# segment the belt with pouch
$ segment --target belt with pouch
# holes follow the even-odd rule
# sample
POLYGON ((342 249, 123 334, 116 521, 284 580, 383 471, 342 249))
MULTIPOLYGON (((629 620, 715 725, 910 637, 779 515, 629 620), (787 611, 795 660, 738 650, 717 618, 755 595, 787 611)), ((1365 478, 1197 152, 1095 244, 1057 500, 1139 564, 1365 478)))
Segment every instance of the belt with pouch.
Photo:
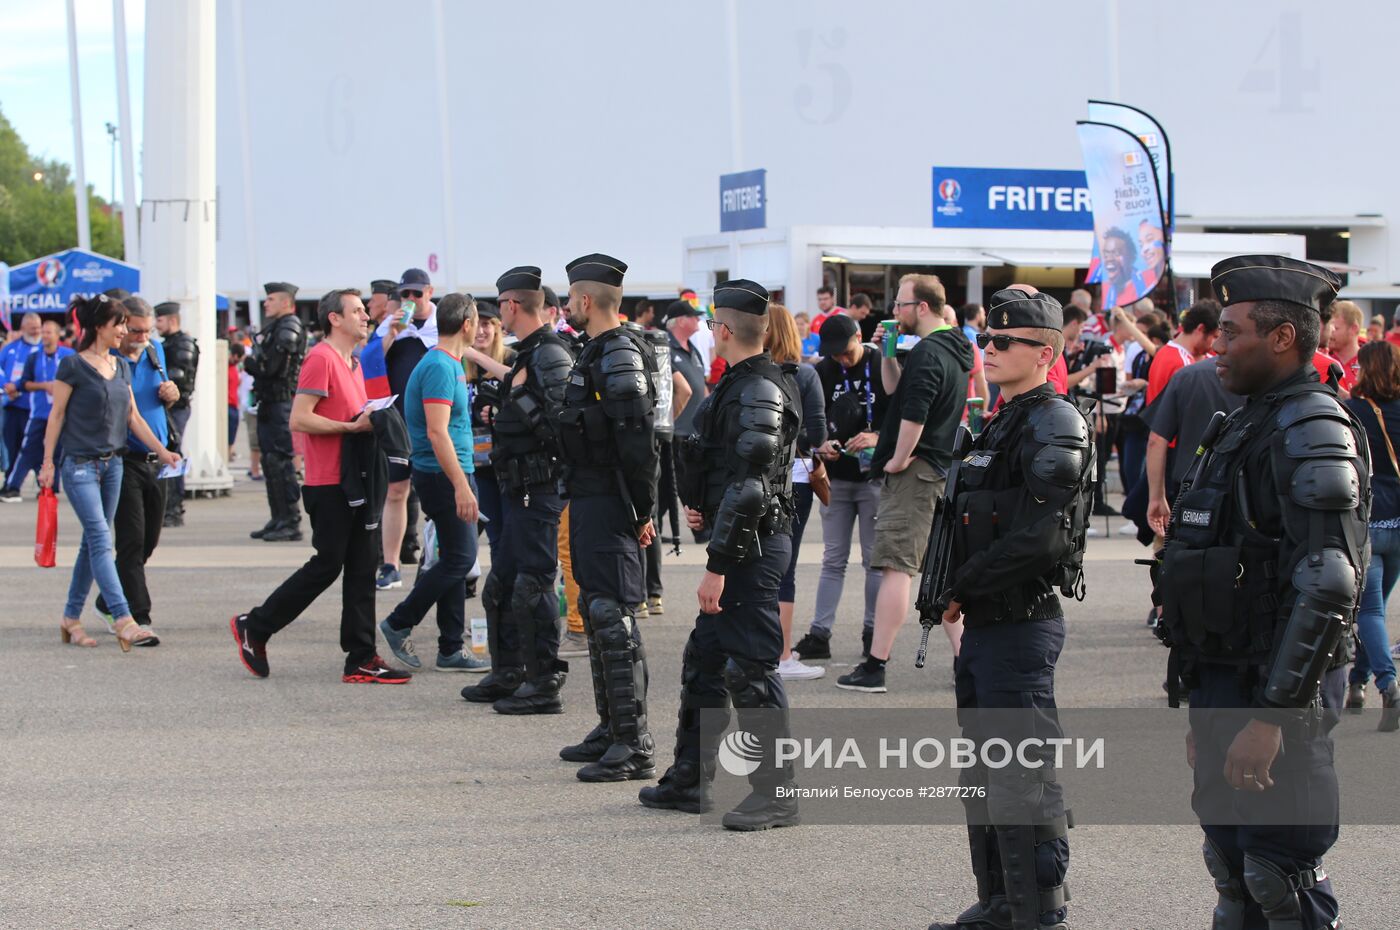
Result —
POLYGON ((159 463, 159 458, 156 453, 148 452, 139 452, 129 449, 123 453, 123 457, 126 461, 138 464, 154 465, 159 463))

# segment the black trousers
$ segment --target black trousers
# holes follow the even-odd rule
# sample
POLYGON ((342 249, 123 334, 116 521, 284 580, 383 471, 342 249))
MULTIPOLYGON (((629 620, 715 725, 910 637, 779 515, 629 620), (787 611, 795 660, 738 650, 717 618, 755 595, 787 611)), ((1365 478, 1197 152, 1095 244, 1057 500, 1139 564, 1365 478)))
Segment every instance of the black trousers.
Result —
POLYGON ((289 424, 291 401, 259 401, 257 418, 257 431, 270 506, 274 518, 300 518, 295 508, 300 495, 296 477, 292 436, 289 424))
POLYGON ((530 491, 529 506, 525 505, 523 495, 507 489, 501 491, 502 530, 493 553, 492 573, 500 585, 506 620, 500 632, 500 640, 506 666, 524 666, 534 674, 551 675, 557 662, 559 645, 559 614, 555 583, 558 560, 558 529, 564 502, 556 492, 548 488, 537 486, 530 491))
MULTIPOLYGON (((1317 867, 1339 836, 1339 786, 1333 762, 1333 745, 1324 728, 1285 727, 1282 750, 1269 771, 1275 786, 1263 795, 1235 790, 1224 779, 1225 756, 1243 721, 1243 715, 1210 713, 1213 708, 1250 708, 1254 686, 1233 667, 1202 662, 1196 666, 1196 686, 1190 694, 1191 728, 1195 738, 1196 756, 1192 802, 1206 836, 1215 843, 1236 876, 1242 873, 1245 853, 1267 860, 1289 874, 1317 867), (1311 812, 1312 825, 1279 825, 1267 816, 1250 817, 1253 809, 1271 810, 1269 795, 1311 812), (1245 825, 1219 825, 1211 821, 1216 819, 1245 825)), ((1329 879, 1299 892, 1306 928, 1330 926, 1340 910, 1329 879)), ((1246 894, 1245 929, 1264 928, 1267 923, 1258 905, 1246 894)))
POLYGON ((353 510, 339 485, 307 486, 303 492, 312 528, 312 544, 316 553, 272 593, 265 602, 249 614, 248 630, 253 637, 265 640, 289 625, 343 574, 340 639, 342 649, 347 653, 346 668, 354 668, 375 656, 375 577, 378 566, 375 534, 365 527, 359 511, 353 510))
POLYGON ((585 603, 599 597, 615 601, 625 606, 634 606, 645 600, 645 574, 641 548, 626 505, 619 496, 578 496, 570 500, 570 545, 573 573, 585 603))
MULTIPOLYGON (((165 508, 165 482, 156 478, 160 464, 148 462, 145 455, 129 453, 124 456, 122 482, 117 510, 114 519, 116 569, 133 617, 139 624, 150 624, 152 601, 146 582, 145 565, 157 547, 160 539, 165 508)), ((108 612, 100 593, 96 604, 99 611, 108 612)))

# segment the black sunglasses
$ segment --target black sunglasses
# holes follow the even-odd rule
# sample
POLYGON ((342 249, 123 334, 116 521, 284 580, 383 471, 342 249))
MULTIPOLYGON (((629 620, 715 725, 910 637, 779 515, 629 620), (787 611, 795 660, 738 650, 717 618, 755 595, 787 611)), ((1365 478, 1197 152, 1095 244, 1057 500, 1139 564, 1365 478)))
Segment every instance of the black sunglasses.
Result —
POLYGON ((423 295, 422 290, 408 290, 400 292, 400 296, 416 299, 421 299, 423 295))
POLYGON ((1047 343, 1027 338, 1002 334, 983 333, 977 333, 976 340, 978 347, 984 349, 990 344, 994 346, 999 353, 1009 351, 1010 346, 1015 343, 1036 347, 1045 347, 1047 343))

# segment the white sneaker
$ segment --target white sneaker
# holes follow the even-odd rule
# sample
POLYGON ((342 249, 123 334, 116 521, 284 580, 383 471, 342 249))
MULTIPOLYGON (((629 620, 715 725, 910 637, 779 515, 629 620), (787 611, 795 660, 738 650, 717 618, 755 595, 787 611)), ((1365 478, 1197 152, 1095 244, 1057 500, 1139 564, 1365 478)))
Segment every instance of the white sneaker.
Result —
POLYGON ((1138 528, 1136 524, 1131 522, 1125 522, 1117 531, 1119 536, 1129 536, 1136 537, 1138 532, 1138 528))
POLYGON ((1096 538, 1101 536, 1104 534, 1095 526, 1091 525, 1086 528, 1086 538, 1096 538))
POLYGON ((805 665, 793 657, 779 663, 778 672, 783 680, 809 680, 823 678, 826 672, 825 667, 805 665))

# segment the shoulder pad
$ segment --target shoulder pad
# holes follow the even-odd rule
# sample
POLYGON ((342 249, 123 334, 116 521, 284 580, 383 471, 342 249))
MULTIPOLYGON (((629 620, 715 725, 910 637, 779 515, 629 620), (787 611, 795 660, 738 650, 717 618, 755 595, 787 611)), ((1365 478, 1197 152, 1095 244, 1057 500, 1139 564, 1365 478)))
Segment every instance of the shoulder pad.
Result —
POLYGON ((1290 484, 1289 493, 1292 500, 1305 507, 1316 510, 1353 510, 1360 502, 1360 478, 1352 461, 1336 457, 1319 457, 1308 459, 1300 463, 1294 472, 1290 484))
POLYGON ((573 356, 562 342, 546 340, 535 350, 532 359, 532 371, 537 381, 547 392, 552 393, 557 390, 561 391, 569 379, 574 363, 573 356))
POLYGON ((646 396, 650 385, 643 356, 633 341, 626 338, 613 338, 602 347, 599 365, 601 371, 605 397, 610 400, 627 400, 646 396))
POLYGON ((1088 424, 1084 416, 1073 404, 1060 398, 1054 398, 1036 405, 1029 413, 1028 422, 1034 439, 1041 444, 1062 446, 1085 447, 1089 441, 1088 424))
POLYGON ((1326 390, 1319 389, 1298 394, 1288 398, 1280 407, 1277 417, 1277 424, 1280 429, 1287 429, 1297 423, 1321 417, 1332 417, 1344 423, 1349 421, 1347 413, 1338 400, 1326 390))
POLYGON ((1080 449, 1068 445, 1046 444, 1033 454, 1030 466, 1032 475, 1050 485, 1064 488, 1073 487, 1078 483, 1083 470, 1084 454, 1080 449))
POLYGON ((1292 421, 1284 430, 1283 439, 1285 454, 1290 458, 1320 458, 1353 459, 1358 455, 1357 439, 1350 420, 1345 411, 1333 401, 1324 398, 1325 407, 1317 406, 1312 416, 1292 421))
POLYGON ((777 460, 781 450, 784 413, 784 396, 777 386, 765 378, 754 377, 748 380, 740 389, 738 416, 739 431, 734 452, 741 458, 757 465, 767 465, 777 460))

